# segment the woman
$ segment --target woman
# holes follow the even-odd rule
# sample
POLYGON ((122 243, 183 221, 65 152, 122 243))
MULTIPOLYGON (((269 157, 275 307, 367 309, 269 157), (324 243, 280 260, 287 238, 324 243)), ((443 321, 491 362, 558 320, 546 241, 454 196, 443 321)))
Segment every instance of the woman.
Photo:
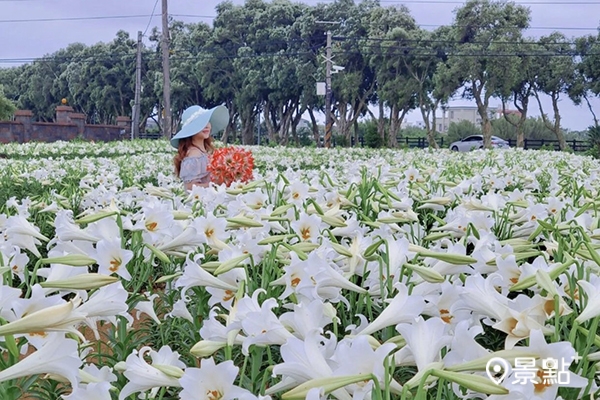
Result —
POLYGON ((192 106, 185 110, 182 117, 182 128, 171 140, 171 145, 179 150, 174 159, 175 174, 184 182, 186 190, 191 190, 194 185, 206 187, 210 184, 210 174, 207 169, 210 154, 214 151, 211 135, 225 129, 229 121, 229 113, 226 107, 218 106, 208 110, 203 109, 199 106, 192 106))

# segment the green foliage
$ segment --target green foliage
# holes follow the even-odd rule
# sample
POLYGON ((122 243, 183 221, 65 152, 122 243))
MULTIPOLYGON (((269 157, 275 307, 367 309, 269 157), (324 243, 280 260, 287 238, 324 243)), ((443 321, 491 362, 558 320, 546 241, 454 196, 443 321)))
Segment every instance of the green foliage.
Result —
MULTIPOLYGON (((523 130, 525 139, 548 140, 556 140, 556 135, 549 129, 541 118, 537 117, 538 118, 527 118, 524 123, 522 128, 523 130)), ((509 122, 503 117, 492 121, 492 129, 493 135, 500 137, 507 140, 509 139, 516 140, 517 136, 517 128, 509 122)), ((513 117, 515 124, 517 117, 513 117)))
POLYGON ((4 96, 3 86, 1 84, 0 87, 0 120, 9 120, 12 116, 15 110, 16 110, 16 106, 8 99, 4 96))
POLYGON ((455 123, 454 122, 449 125, 447 136, 448 143, 460 140, 468 136, 472 135, 481 134, 481 128, 469 121, 465 120, 455 123))
POLYGON ((427 133, 426 129, 421 128, 412 126, 402 129, 400 132, 401 137, 417 138, 426 137, 427 133))
POLYGON ((335 146, 344 147, 348 147, 350 144, 349 140, 347 139, 345 135, 335 134, 332 135, 332 140, 335 144, 335 146))
POLYGON ((588 154, 596 158, 600 158, 600 126, 590 126, 588 129, 588 141, 590 145, 590 149, 588 150, 588 154))
POLYGON ((377 130, 377 121, 372 120, 364 123, 364 146, 372 148, 379 148, 384 145, 384 141, 379 134, 377 130))

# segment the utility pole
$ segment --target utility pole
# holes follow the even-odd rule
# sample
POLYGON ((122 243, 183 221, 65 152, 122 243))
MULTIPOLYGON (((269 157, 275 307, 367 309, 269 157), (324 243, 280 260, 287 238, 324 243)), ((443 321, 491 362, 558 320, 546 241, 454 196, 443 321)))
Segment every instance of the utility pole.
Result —
POLYGON ((163 105, 164 109, 163 130, 163 134, 167 139, 171 139, 172 116, 171 118, 170 79, 169 54, 169 34, 168 21, 167 0, 162 0, 162 40, 161 44, 162 54, 163 80, 163 105))
POLYGON ((136 63, 135 80, 135 87, 134 102, 132 120, 131 139, 139 138, 139 130, 140 108, 141 86, 141 73, 142 51, 142 32, 138 30, 137 53, 136 63))
POLYGON ((326 61, 326 86, 325 103, 326 101, 325 109, 326 119, 324 144, 325 148, 331 148, 332 124, 331 106, 332 98, 331 78, 332 62, 331 58, 332 56, 332 35, 330 30, 328 30, 327 33, 326 61))

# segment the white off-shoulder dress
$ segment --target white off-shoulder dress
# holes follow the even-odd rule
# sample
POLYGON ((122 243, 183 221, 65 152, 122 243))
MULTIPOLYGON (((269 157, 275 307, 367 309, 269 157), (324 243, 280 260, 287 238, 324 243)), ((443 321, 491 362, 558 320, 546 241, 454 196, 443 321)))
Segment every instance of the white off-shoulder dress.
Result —
POLYGON ((205 184, 210 182, 210 173, 207 169, 209 160, 207 154, 203 154, 200 156, 192 156, 184 158, 181 163, 179 176, 185 184, 191 183, 198 184, 205 184))

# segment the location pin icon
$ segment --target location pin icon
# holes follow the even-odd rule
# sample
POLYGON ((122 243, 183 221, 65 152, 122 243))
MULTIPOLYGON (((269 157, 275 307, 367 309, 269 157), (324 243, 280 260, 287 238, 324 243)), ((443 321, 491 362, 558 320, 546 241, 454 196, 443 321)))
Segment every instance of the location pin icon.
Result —
POLYGON ((494 357, 487 362, 486 367, 486 372, 488 376, 494 383, 499 384, 505 379, 508 374, 510 369, 510 365, 507 361, 502 358, 498 357, 494 357), (500 376, 496 375, 500 374, 500 376))

